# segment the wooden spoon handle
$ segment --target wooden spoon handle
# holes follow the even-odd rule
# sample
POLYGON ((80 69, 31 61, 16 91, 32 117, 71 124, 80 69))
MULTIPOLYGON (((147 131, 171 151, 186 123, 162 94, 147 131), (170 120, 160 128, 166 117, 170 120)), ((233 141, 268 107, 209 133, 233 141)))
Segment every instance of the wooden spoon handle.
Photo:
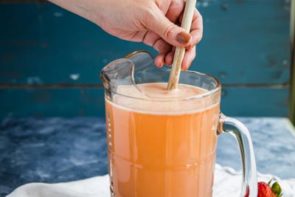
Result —
MULTIPOLYGON (((174 54, 174 57, 172 65, 172 70, 171 70, 167 89, 170 90, 177 88, 178 83, 181 70, 181 66, 184 56, 185 52, 185 48, 177 47, 174 54)), ((185 29, 185 31, 189 33, 190 31, 192 21, 194 12, 195 10, 196 0, 186 0, 186 3, 182 21, 181 27, 185 29)))

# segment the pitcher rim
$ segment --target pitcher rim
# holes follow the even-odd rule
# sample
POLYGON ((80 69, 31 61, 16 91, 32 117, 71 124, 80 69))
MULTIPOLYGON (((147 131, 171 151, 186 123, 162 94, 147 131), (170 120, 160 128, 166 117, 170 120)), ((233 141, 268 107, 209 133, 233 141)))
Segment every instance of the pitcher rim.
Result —
MULTIPOLYGON (((214 88, 211 90, 207 90, 206 92, 199 94, 183 98, 178 98, 180 99, 174 98, 169 98, 165 99, 153 98, 144 97, 132 96, 125 94, 123 94, 111 89, 112 88, 106 88, 104 85, 104 89, 106 89, 110 91, 112 93, 120 96, 129 98, 137 100, 143 100, 161 102, 175 102, 176 100, 179 101, 188 101, 196 99, 201 99, 205 97, 210 96, 221 90, 221 82, 215 77, 209 74, 204 73, 196 71, 188 70, 180 72, 187 72, 203 76, 209 78, 213 79, 215 82, 216 83, 214 88)), ((129 53, 124 58, 128 59, 135 55, 139 53, 146 53, 151 56, 149 52, 144 50, 140 50, 129 53)), ((170 70, 171 70, 171 68, 167 68, 170 70)), ((198 86, 193 86, 196 87, 200 87, 198 86)), ((186 84, 189 85, 191 84, 186 84)))

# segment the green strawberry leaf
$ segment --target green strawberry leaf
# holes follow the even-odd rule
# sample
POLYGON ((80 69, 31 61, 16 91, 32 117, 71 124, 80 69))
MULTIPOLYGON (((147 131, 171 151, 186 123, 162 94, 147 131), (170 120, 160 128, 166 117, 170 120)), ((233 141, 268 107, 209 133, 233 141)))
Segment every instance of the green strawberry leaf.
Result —
POLYGON ((274 194, 276 194, 277 197, 283 196, 282 195, 282 190, 278 182, 274 182, 272 185, 271 189, 274 194))

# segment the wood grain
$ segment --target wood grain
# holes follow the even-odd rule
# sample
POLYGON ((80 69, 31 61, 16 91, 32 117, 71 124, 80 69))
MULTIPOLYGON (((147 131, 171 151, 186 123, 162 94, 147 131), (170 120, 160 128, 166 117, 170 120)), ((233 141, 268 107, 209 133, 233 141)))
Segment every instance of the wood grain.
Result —
MULTIPOLYGON (((98 75, 100 69, 110 61, 121 57, 135 50, 144 49, 156 54, 153 50, 141 44, 123 41, 110 36, 93 24, 52 4, 46 3, 8 3, 0 4, 0 21, 1 25, 0 38, 0 117, 12 114, 19 116, 51 116, 58 115, 63 116, 96 115, 99 111, 103 111, 103 97, 102 90, 96 90, 101 84, 98 75)), ((229 115, 247 116, 252 115, 287 116, 290 78, 290 31, 289 26, 290 22, 289 1, 265 0, 253 0, 247 1, 225 0, 223 1, 200 1, 197 6, 204 18, 204 36, 202 42, 198 45, 197 60, 193 62, 191 69, 210 74, 220 79, 225 88, 223 100, 223 111, 229 115)))
MULTIPOLYGON (((9 83, 26 83, 33 77, 39 78, 42 83, 100 83, 96 75, 102 67, 112 60, 122 57, 135 50, 143 49, 155 53, 152 49, 141 44, 128 42, 117 39, 107 34, 96 26, 79 17, 51 4, 6 4, 0 6, 0 22, 2 26, 0 33, 0 63, 1 67, 0 82, 9 83), (70 74, 79 74, 77 81, 70 78, 70 74)), ((198 8, 204 17, 204 36, 197 50, 197 57, 190 69, 214 75, 221 80, 223 84, 241 83, 245 84, 258 83, 284 83, 289 81, 290 66, 289 15, 288 5, 276 0, 263 1, 259 0, 239 2, 232 0, 226 0, 221 3, 218 1, 203 5, 201 2, 198 8)))

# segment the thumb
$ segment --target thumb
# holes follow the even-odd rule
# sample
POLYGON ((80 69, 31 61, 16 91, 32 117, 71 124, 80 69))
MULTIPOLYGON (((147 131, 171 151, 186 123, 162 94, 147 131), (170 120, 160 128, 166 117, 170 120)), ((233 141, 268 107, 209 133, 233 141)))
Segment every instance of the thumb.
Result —
POLYGON ((184 47, 188 46, 192 38, 190 34, 186 32, 185 31, 184 29, 171 22, 161 11, 158 7, 155 9, 153 9, 153 12, 150 17, 147 17, 143 20, 145 20, 145 26, 146 26, 148 30, 152 31, 159 35, 160 37, 170 44, 177 47, 184 47))

